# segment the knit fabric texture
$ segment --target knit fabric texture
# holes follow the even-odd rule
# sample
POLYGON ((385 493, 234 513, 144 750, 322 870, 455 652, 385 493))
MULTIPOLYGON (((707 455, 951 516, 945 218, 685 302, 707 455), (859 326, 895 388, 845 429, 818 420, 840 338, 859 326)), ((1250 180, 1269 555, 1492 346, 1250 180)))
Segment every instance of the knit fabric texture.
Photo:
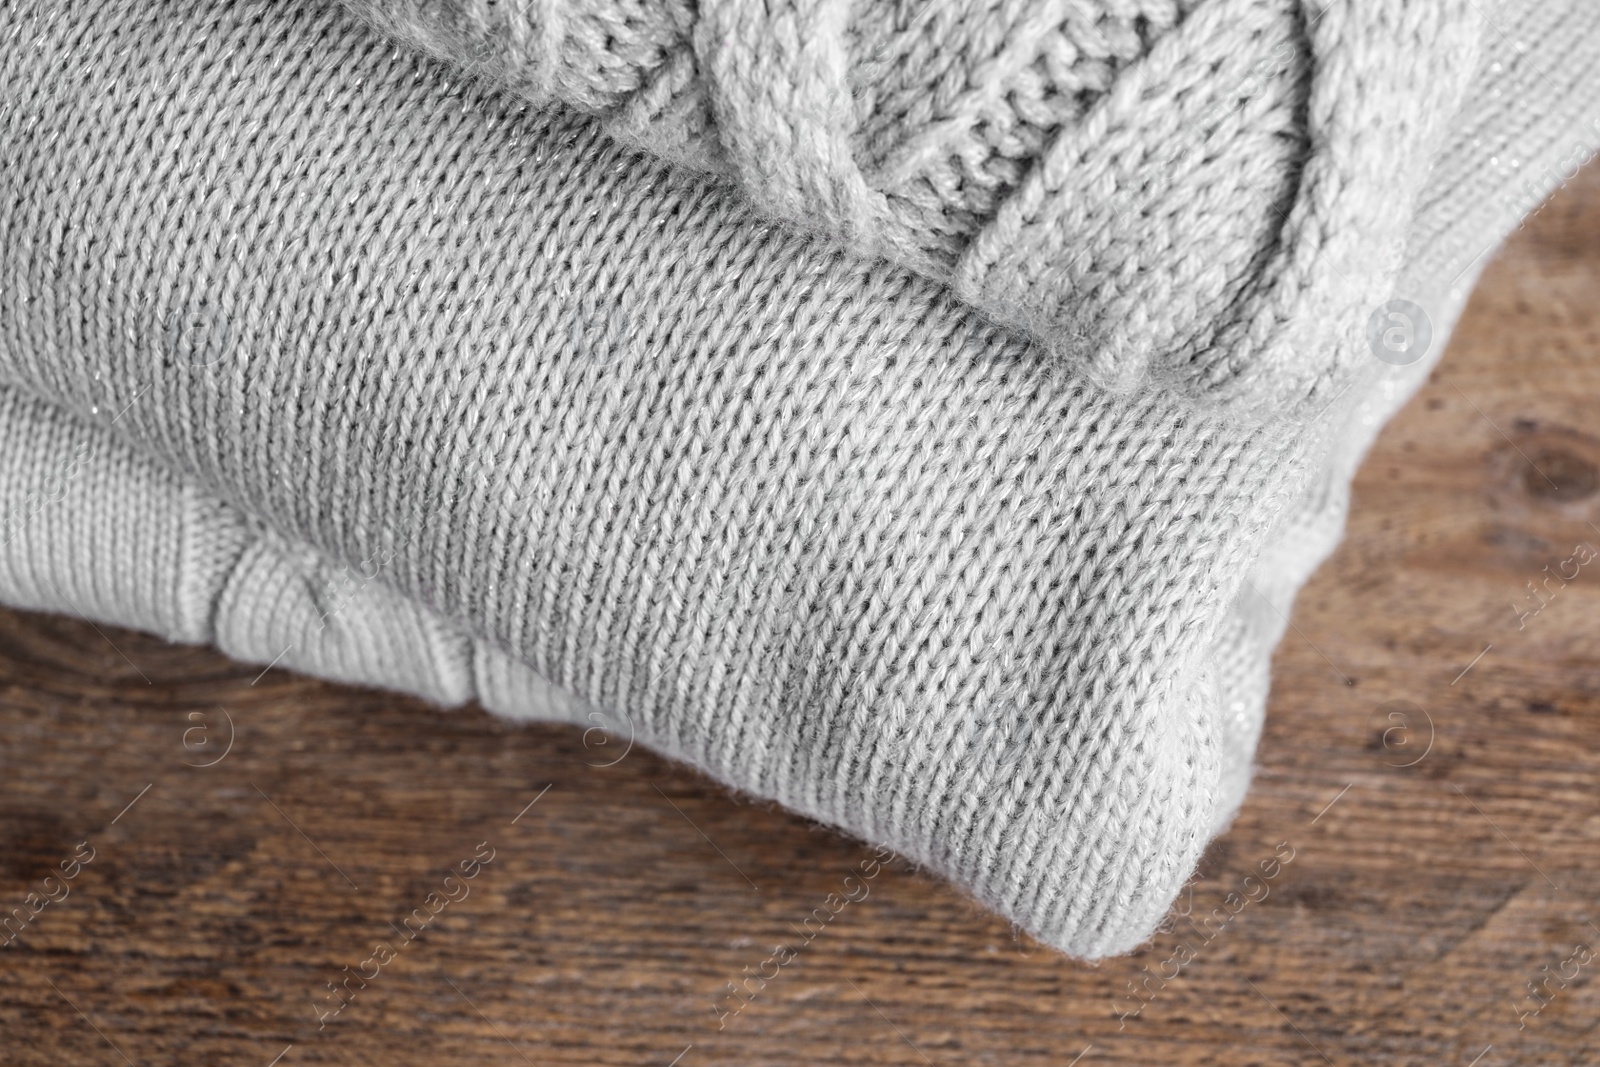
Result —
MULTIPOLYGON (((218 0, 111 1, 92 10, 0 4, 0 189, 0 597, 217 645, 243 659, 623 732, 752 793, 891 847, 954 880, 1045 942, 1086 958, 1128 950, 1148 936, 1242 796, 1265 697, 1266 662, 1295 589, 1336 540, 1353 463, 1432 359, 1398 369, 1373 360, 1350 300, 1405 285, 1447 331, 1475 266, 1448 253, 1507 232, 1506 176, 1482 165, 1484 138, 1512 148, 1541 196, 1596 92, 1600 17, 1575 2, 1545 6, 1521 22, 1533 52, 1477 61, 1491 26, 1444 3, 1288 10, 1287 5, 980 5, 891 32, 816 4, 789 15, 832 33, 818 38, 741 5, 551 8, 511 22, 502 5, 355 6, 385 31, 335 7, 218 0), (1285 77, 1284 203, 1303 228, 1278 229, 1241 269, 1271 316, 1235 314, 1249 300, 1178 287, 1188 305, 1153 327, 1159 296, 1128 298, 1128 333, 1157 360, 1204 375, 1132 378, 1057 347, 1028 315, 1002 315, 958 278, 961 258, 1032 181, 1084 181, 1082 152, 1140 133, 1160 152, 1169 108, 1094 124, 1121 92, 1138 104, 1161 56, 1227 30, 1253 42, 1268 24, 1331 43, 1332 87, 1357 81, 1378 93, 1308 118, 1324 82, 1316 63, 1285 77), (932 138, 897 231, 826 214, 843 202, 743 140, 771 135, 719 93, 809 106, 781 89, 829 41, 860 61, 902 55, 851 108, 852 166, 968 107, 926 87, 982 82, 1013 35, 1040 51, 1003 114, 932 138), (1363 148, 1306 149, 1378 106, 1430 159, 1381 196, 1363 148), (1399 227, 1362 261, 1367 230, 1316 169, 1344 159, 1337 187, 1369 189, 1362 211, 1399 227), (1396 47, 1358 33, 1403 30, 1422 83, 1373 62, 1396 47), (707 25, 724 36, 728 69, 705 73, 707 25), (1319 259, 1351 268, 1336 285, 1319 259)), ((1128 286, 1152 285, 1142 236, 1104 233, 1128 286)), ((1100 171, 1101 193, 1196 207, 1115 170, 1100 171)), ((1097 297, 1069 287, 1053 296, 1073 315, 1099 315, 1097 297)), ((1205 97, 1218 64, 1172 61, 1205 97)), ((1043 191, 1050 213, 1082 200, 1043 191)))
POLYGON ((1396 159, 1431 161, 1473 70, 1487 15, 1476 0, 939 0, 916 6, 892 0, 714 0, 696 5, 590 1, 515 6, 491 0, 345 0, 374 26, 540 104, 556 99, 600 118, 617 137, 732 180, 757 210, 883 256, 943 283, 998 322, 1029 332, 1057 357, 1110 389, 1131 390, 1152 379, 1209 399, 1271 407, 1324 406, 1346 385, 1358 354, 1333 342, 1386 298, 1426 166, 1395 167, 1396 159))

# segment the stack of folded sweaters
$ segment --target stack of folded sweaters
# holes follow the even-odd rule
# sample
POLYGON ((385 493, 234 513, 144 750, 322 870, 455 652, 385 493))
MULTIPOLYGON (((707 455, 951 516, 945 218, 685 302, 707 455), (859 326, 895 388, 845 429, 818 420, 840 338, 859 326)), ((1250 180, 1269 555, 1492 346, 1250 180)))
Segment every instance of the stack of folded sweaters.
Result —
POLYGON ((1491 247, 1600 144, 1600 8, 1584 0, 945 0, 366 0, 0 0, 0 601, 214 644, 233 656, 527 718, 610 725, 729 784, 892 848, 953 880, 1045 942, 1084 958, 1129 950, 1148 937, 1244 793, 1265 704, 1269 658, 1298 588, 1339 538, 1353 468, 1381 425, 1425 377, 1491 247))

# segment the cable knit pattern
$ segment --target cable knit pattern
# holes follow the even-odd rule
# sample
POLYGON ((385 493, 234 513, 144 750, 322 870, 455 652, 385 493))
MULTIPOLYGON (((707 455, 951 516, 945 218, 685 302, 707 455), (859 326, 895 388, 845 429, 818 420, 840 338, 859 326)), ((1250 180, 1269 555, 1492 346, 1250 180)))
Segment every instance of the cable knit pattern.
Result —
POLYGON ((1393 161, 1430 157, 1474 67, 1485 11, 1475 0, 959 0, 909 9, 892 2, 706 0, 693 12, 636 9, 599 0, 515 8, 484 0, 348 0, 376 26, 542 101, 554 97, 602 118, 613 133, 674 160, 730 177, 760 211, 944 282, 995 321, 1025 330, 1057 357, 1115 391, 1155 381, 1214 402, 1266 410, 1319 408, 1349 385, 1351 366, 1337 354, 1394 281, 1401 241, 1425 172, 1393 161), (1297 334, 1289 321, 1312 296, 1326 305, 1318 323, 1338 323, 1339 336, 1297 334), (606 48, 568 28, 573 21, 607 25, 606 48))
POLYGON ((694 41, 702 67, 716 87, 713 108, 724 151, 741 188, 768 212, 785 221, 807 224, 877 248, 893 242, 895 258, 930 272, 935 267, 910 234, 895 225, 887 197, 868 185, 855 163, 846 121, 852 112, 844 50, 840 46, 848 22, 851 0, 805 0, 752 4, 739 0, 702 0, 694 41))
POLYGON ((905 225, 923 232, 930 248, 952 265, 966 243, 1014 189, 1057 131, 1074 125, 1096 99, 1110 89, 1118 73, 1147 54, 1155 40, 1172 29, 1193 0, 1129 0, 1119 3, 972 0, 921 5, 904 28, 896 27, 892 6, 867 5, 853 24, 861 39, 850 42, 852 89, 858 99, 855 129, 856 160, 872 185, 903 205, 905 225))
MULTIPOLYGON (((1193 0, 977 0, 926 4, 911 17, 896 3, 837 0, 755 4, 744 0, 706 0, 692 17, 675 9, 640 9, 601 2, 514 7, 484 0, 347 0, 371 25, 541 104, 556 99, 601 118, 612 133, 663 156, 732 178, 750 202, 768 215, 892 260, 936 280, 961 279, 960 293, 1001 322, 1023 326, 1109 385, 1145 376, 1149 350, 1130 355, 1103 338, 1105 321, 1143 297, 1139 275, 1181 243, 1216 280, 1213 290, 1235 298, 1271 250, 1307 139, 1300 135, 1309 57, 1300 47, 1268 54, 1294 33, 1298 17, 1292 0, 1208 0, 1199 30, 1178 29, 1193 0), (1178 221, 1106 193, 1120 179, 1117 142, 1081 128, 1113 94, 1122 102, 1118 120, 1127 139, 1159 140, 1168 154, 1197 153, 1206 172, 1176 191, 1189 213, 1178 221), (1083 161, 1070 187, 1038 169, 1085 138, 1106 140, 1108 156, 1083 161), (1039 212, 1041 198, 1052 212, 1098 213, 1076 229, 1039 212), (1060 311, 1066 301, 1099 307, 1098 321, 1060 311), (1026 249, 1025 265, 995 255, 1012 244, 1026 249)), ((1186 302, 1191 316, 1215 311, 1210 290, 1186 302)), ((1152 187, 1144 201, 1172 191, 1152 187)))

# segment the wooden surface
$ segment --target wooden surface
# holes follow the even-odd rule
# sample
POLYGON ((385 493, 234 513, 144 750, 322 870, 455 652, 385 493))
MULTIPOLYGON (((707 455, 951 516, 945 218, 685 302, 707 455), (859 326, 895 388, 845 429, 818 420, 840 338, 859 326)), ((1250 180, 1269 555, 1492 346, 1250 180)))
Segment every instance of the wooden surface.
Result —
POLYGON ((1600 1064, 1600 962, 1576 950, 1600 944, 1600 564, 1567 563, 1580 541, 1600 545, 1600 170, 1591 168, 1558 195, 1490 266, 1435 378, 1384 434, 1359 476, 1347 542, 1304 592, 1280 654, 1258 776, 1241 818, 1208 852, 1181 919, 1139 955, 1087 967, 1037 947, 936 879, 891 865, 782 968, 763 962, 870 854, 864 846, 769 806, 751 804, 640 749, 602 748, 572 728, 516 728, 474 709, 442 714, 409 700, 245 668, 214 654, 62 618, 0 613, 0 899, 9 911, 75 855, 93 857, 0 956, 0 1064, 289 1065, 752 1064, 1302 1064, 1600 1064), (344 967, 377 975, 321 1026, 344 967), (413 941, 390 925, 463 886, 413 941), (1535 616, 1525 583, 1578 571, 1535 616), (735 1015, 727 982, 777 971, 735 1015), (445 882, 450 866, 493 849, 471 882, 445 882), (376 941, 390 945, 393 959, 370 963, 376 941))

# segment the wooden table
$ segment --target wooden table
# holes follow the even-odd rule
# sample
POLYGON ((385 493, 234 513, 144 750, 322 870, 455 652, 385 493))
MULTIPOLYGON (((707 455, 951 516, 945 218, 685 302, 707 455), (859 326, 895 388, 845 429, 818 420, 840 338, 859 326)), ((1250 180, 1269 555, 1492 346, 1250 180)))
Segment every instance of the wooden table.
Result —
POLYGON ((1591 168, 1547 205, 1490 266, 1435 377, 1384 434, 1358 477, 1348 540, 1305 590, 1281 652, 1255 786, 1235 827, 1212 846, 1176 926, 1137 955, 1090 966, 1053 956, 936 879, 892 865, 746 1003, 728 997, 869 852, 863 845, 768 805, 748 802, 643 750, 600 749, 573 728, 514 727, 475 709, 441 713, 412 700, 239 666, 216 654, 62 618, 0 612, 0 899, 8 910, 47 885, 56 896, 0 956, 0 1064, 421 1065, 1202 1064, 1597 1065, 1600 1046, 1600 558, 1579 570, 1536 615, 1526 584, 1564 568, 1580 543, 1600 544, 1600 169, 1591 168), (1259 897, 1233 914, 1225 902, 1264 861, 1292 854, 1259 897), (493 854, 468 880, 445 881, 453 864, 493 854))

